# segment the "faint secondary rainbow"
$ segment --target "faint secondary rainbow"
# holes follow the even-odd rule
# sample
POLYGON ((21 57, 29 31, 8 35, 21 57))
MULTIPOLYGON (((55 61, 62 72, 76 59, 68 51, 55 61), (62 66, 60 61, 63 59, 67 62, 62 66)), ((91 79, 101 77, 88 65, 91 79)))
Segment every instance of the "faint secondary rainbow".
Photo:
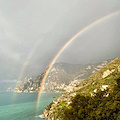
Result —
POLYGON ((43 86, 46 80, 51 69, 55 62, 61 54, 69 44, 71 44, 72 41, 76 39, 79 35, 81 35, 88 30, 101 22, 103 22, 103 21, 112 17, 116 15, 120 14, 120 11, 115 11, 117 12, 114 12, 97 20, 87 26, 81 30, 76 34, 69 40, 68 40, 67 44, 66 42, 65 44, 60 50, 54 58, 50 64, 47 70, 46 71, 41 83, 39 91, 37 100, 37 104, 36 106, 38 109, 39 103, 39 101, 43 86))
MULTIPOLYGON (((33 48, 30 53, 27 57, 25 61, 23 67, 22 65, 22 69, 18 79, 18 81, 15 88, 17 88, 19 84, 19 82, 23 79, 24 75, 25 72, 27 68, 32 57, 40 43, 40 41, 38 40, 33 47, 33 48)), ((12 103, 13 101, 13 104, 16 99, 16 93, 15 95, 14 93, 12 103)))
POLYGON ((30 61, 33 56, 33 55, 40 44, 40 41, 38 40, 33 47, 33 48, 30 53, 27 57, 22 68, 22 70, 19 76, 18 80, 18 84, 15 86, 17 87, 19 83, 19 81, 23 79, 25 71, 26 71, 27 67, 28 66, 30 61))

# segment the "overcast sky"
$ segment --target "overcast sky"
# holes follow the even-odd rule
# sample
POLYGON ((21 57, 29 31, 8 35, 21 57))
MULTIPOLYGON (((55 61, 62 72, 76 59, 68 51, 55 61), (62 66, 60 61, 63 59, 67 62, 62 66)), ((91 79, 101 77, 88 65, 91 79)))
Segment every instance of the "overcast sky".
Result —
MULTIPOLYGON (((66 42, 73 36, 78 32, 88 25, 97 20, 116 11, 120 10, 120 0, 0 0, 0 81, 5 80, 11 80, 18 79, 25 66, 26 68, 24 76, 30 76, 37 75, 43 72, 47 67, 57 53, 66 42)), ((64 62, 78 64, 82 64, 91 63, 114 58, 120 55, 120 14, 108 19, 98 24, 73 41, 64 51, 57 60, 56 62, 64 62)))

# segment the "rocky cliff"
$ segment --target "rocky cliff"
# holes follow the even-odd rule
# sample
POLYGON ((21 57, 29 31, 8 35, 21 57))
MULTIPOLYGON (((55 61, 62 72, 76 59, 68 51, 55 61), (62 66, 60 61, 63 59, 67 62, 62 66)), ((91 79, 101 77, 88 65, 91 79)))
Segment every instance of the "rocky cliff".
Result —
MULTIPOLYGON (((47 79, 46 83, 45 83, 43 88, 43 92, 58 92, 71 91, 73 88, 75 86, 81 82, 84 79, 88 77, 94 73, 107 64, 110 60, 106 61, 104 61, 99 63, 91 64, 87 64, 83 65, 77 64, 59 63, 56 63, 53 67, 47 79)), ((37 76, 31 77, 26 78, 20 81, 16 89, 15 88, 15 92, 37 92, 39 90, 40 84, 44 75, 45 71, 44 73, 37 76)))
POLYGON ((44 74, 40 74, 40 75, 33 77, 26 78, 20 81, 17 87, 16 87, 14 92, 20 93, 23 92, 38 92, 42 79, 44 74))

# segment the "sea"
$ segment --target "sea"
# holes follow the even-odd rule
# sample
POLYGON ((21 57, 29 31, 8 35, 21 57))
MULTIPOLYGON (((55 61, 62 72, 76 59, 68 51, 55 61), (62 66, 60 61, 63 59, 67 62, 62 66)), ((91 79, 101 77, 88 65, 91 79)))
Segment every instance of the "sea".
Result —
POLYGON ((54 97, 59 97, 60 95, 60 93, 42 93, 40 98, 38 107, 36 107, 37 101, 37 99, 38 93, 21 93, 5 92, 0 92, 0 120, 47 120, 45 119, 40 117, 40 116, 47 105, 49 105, 52 101, 54 97))

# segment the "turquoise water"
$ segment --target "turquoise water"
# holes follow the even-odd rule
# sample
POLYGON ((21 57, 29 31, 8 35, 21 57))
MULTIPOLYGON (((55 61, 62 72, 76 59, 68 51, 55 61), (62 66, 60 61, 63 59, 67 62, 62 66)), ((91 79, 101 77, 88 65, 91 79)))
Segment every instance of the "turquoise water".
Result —
POLYGON ((42 112, 47 105, 53 100, 53 97, 56 97, 60 95, 60 93, 42 93, 41 96, 37 112, 36 114, 36 105, 37 95, 39 94, 35 93, 16 93, 4 92, 0 92, 0 120, 44 120, 38 116, 41 114, 42 114, 42 112))

